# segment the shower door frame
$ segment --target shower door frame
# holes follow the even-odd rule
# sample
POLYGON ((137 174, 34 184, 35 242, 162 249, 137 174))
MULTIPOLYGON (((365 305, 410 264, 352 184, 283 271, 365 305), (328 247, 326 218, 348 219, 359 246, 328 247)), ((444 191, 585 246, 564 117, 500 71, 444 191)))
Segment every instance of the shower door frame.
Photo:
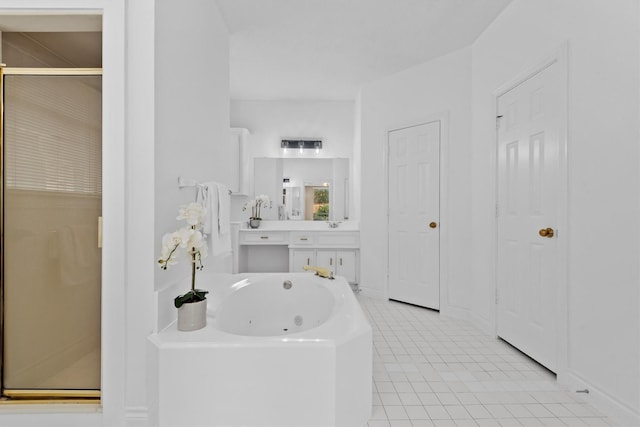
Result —
MULTIPOLYGON (((43 68, 21 67, 7 67, 0 63, 0 404, 21 402, 26 403, 55 403, 63 401, 65 403, 101 403, 101 389, 95 390, 36 389, 5 389, 4 384, 4 351, 5 347, 4 338, 4 306, 5 302, 4 287, 4 209, 5 205, 4 194, 5 175, 4 160, 4 90, 5 86, 4 77, 8 75, 55 76, 103 76, 102 68, 43 68)), ((101 356, 100 369, 103 362, 101 356)))

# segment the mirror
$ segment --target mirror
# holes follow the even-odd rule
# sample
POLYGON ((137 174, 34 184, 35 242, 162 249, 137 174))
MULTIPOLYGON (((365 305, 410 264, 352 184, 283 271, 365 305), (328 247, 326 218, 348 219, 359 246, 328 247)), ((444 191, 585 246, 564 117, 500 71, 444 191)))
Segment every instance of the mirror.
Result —
POLYGON ((342 158, 254 158, 254 195, 267 194, 272 202, 272 208, 265 210, 261 213, 263 219, 274 220, 294 220, 339 221, 348 219, 349 171, 349 159, 342 158))

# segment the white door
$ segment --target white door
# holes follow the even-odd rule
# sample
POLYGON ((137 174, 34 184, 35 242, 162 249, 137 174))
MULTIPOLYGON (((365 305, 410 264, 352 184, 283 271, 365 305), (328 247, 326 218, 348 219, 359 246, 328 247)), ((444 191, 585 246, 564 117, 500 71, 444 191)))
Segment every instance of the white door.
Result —
POLYGON ((559 239, 563 230, 557 230, 561 164, 560 160, 561 98, 561 76, 559 64, 554 63, 498 98, 498 225, 497 334, 501 337, 552 371, 557 370, 557 331, 558 325, 557 298, 559 282, 557 260, 559 239))
POLYGON ((309 266, 314 265, 315 261, 315 250, 296 249, 292 251, 290 270, 292 272, 303 272, 305 266, 309 266))
POLYGON ((356 254, 355 250, 342 250, 336 252, 337 275, 344 277, 349 283, 357 283, 356 270, 356 254))
POLYGON ((318 267, 326 268, 333 272, 335 276, 338 274, 337 271, 335 256, 335 250, 316 250, 316 263, 318 267))
POLYGON ((389 132, 388 182, 389 186, 389 274, 388 296, 392 299, 434 309, 439 309, 440 286, 439 281, 439 248, 440 244, 439 201, 440 196, 439 173, 440 141, 440 120, 389 132))

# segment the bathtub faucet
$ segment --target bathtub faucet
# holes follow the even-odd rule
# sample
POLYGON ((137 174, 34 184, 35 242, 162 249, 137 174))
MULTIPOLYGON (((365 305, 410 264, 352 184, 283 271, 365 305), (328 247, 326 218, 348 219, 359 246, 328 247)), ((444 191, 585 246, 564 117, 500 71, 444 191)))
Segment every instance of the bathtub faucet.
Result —
POLYGON ((335 221, 333 222, 327 221, 327 222, 329 226, 329 228, 337 228, 340 223, 341 223, 340 221, 336 222, 335 221))
POLYGON ((310 266, 304 266, 303 269, 307 271, 315 271, 318 276, 330 279, 334 279, 333 274, 333 272, 328 269, 320 267, 310 266))

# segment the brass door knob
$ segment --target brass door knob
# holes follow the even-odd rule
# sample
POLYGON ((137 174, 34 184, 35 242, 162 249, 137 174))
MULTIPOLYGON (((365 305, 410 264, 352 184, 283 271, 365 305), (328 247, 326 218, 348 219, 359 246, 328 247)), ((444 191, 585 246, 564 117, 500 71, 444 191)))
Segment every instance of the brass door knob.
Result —
POLYGON ((539 235, 542 237, 552 238, 554 235, 554 230, 551 228, 545 228, 547 229, 543 229, 539 230, 539 235))
POLYGON ((437 227, 437 223, 435 222, 431 222, 429 225, 429 227, 433 229, 437 227))

